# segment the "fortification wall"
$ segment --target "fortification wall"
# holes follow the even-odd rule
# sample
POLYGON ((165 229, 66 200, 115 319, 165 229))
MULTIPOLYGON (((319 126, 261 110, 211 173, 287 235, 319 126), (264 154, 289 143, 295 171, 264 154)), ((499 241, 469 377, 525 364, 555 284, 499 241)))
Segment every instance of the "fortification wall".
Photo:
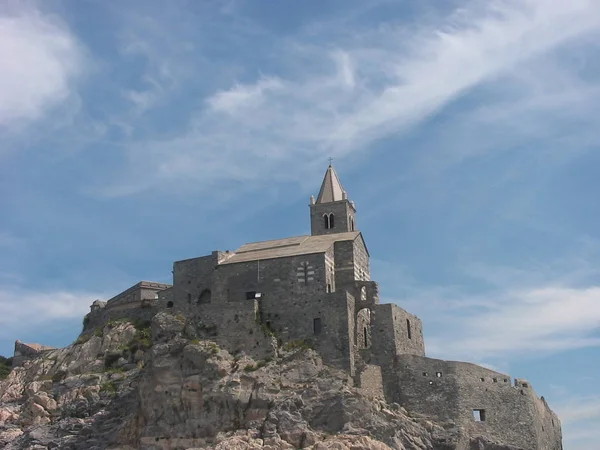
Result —
POLYGON ((106 308, 98 310, 87 315, 82 333, 85 334, 103 326, 110 321, 125 318, 141 321, 151 321, 153 316, 158 312, 163 309, 157 305, 146 306, 148 307, 126 308, 106 308))
POLYGON ((105 303, 104 308, 107 309, 123 310, 128 309, 139 308, 145 306, 148 302, 153 303, 158 292, 171 286, 167 284, 145 281, 141 281, 112 298, 105 303))
POLYGON ((371 331, 372 337, 371 352, 374 359, 380 364, 387 364, 392 361, 395 355, 406 354, 411 354, 425 356, 424 338, 422 332, 422 323, 417 317, 411 314, 394 304, 380 304, 375 306, 371 320, 371 331))
POLYGON ((475 435, 480 435, 527 449, 539 449, 560 450, 559 424, 552 425, 552 412, 540 412, 537 397, 530 386, 512 386, 510 376, 469 363, 446 361, 411 355, 400 355, 395 358, 393 365, 384 369, 384 384, 387 398, 405 407, 409 411, 442 421, 455 421, 475 435), (539 446, 543 440, 545 446, 539 446))

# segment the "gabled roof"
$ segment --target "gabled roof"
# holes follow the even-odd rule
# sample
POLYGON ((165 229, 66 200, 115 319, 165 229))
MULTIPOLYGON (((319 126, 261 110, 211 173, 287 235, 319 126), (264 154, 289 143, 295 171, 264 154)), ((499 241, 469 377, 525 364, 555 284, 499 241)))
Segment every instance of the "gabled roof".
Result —
POLYGON ((317 204, 322 203, 328 203, 343 200, 345 191, 333 166, 329 165, 324 177, 316 202, 317 204))
POLYGON ((352 241, 360 235, 359 231, 342 233, 335 233, 326 235, 310 236, 300 236, 281 239, 246 244, 242 246, 225 259, 219 264, 230 264, 242 262, 285 257, 326 252, 335 242, 342 241, 352 241))

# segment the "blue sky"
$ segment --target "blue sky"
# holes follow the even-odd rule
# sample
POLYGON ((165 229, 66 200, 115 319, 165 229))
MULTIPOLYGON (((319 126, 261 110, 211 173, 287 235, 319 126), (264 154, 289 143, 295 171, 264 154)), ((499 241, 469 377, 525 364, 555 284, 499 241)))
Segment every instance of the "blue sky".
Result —
POLYGON ((365 236, 372 258, 372 276, 379 282, 383 301, 396 303, 423 318, 429 356, 473 361, 529 380, 562 417, 566 450, 592 450, 600 439, 600 277, 599 176, 600 114, 600 5, 594 0, 372 1, 218 1, 7 1, 0 3, 0 354, 11 354, 14 339, 63 346, 75 340, 90 303, 97 298, 107 299, 141 279, 169 282, 172 262, 249 242, 309 233, 308 199, 318 188, 330 156, 358 212, 357 224, 365 236))

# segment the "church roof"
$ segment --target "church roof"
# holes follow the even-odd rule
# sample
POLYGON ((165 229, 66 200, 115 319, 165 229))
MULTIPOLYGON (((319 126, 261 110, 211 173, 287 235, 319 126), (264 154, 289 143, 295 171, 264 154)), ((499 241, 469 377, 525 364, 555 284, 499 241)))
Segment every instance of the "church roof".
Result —
POLYGON ((360 234, 359 230, 354 232, 336 233, 326 235, 310 236, 300 236, 268 241, 249 243, 242 246, 219 264, 228 264, 251 261, 318 253, 325 253, 336 241, 350 241, 356 239, 360 234))
POLYGON ((332 165, 329 165, 324 177, 316 202, 318 204, 339 201, 344 199, 344 189, 335 170, 332 165))

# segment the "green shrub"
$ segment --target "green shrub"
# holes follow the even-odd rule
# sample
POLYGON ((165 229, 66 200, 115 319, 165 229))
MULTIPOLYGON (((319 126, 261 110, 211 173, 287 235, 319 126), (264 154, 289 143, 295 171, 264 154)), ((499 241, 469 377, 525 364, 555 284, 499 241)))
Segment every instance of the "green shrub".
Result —
POLYGON ((83 330, 85 330, 89 324, 90 320, 90 313, 89 313, 85 315, 83 321, 83 330))
POLYGON ((132 323, 132 320, 128 318, 124 317, 123 318, 111 319, 111 320, 107 322, 106 326, 110 329, 111 329, 120 324, 127 323, 132 323))
POLYGON ((267 361, 259 361, 256 365, 252 364, 249 364, 244 367, 244 371, 247 372, 252 372, 257 370, 263 367, 267 364, 267 361))
POLYGON ((0 380, 4 379, 8 376, 12 369, 12 358, 7 358, 0 356, 0 380))
POLYGON ((104 361, 104 366, 107 370, 113 367, 114 364, 118 361, 121 356, 121 354, 114 353, 110 353, 105 356, 104 361))
POLYGON ((107 381, 100 386, 100 392, 105 393, 112 396, 116 394, 117 392, 117 387, 114 381, 107 381))
POLYGON ((313 346, 309 343, 303 340, 294 340, 296 341, 291 341, 284 344, 283 346, 283 350, 286 351, 290 351, 298 349, 304 350, 309 349, 313 349, 313 346))
POLYGON ((275 333, 268 325, 263 323, 262 325, 261 323, 261 328, 264 334, 268 337, 268 336, 275 337, 275 333))
POLYGON ((53 375, 52 375, 51 379, 54 383, 58 383, 64 380, 67 376, 68 375, 66 371, 60 370, 53 375))
POLYGON ((74 343, 74 345, 79 345, 83 344, 87 342, 91 339, 92 335, 88 333, 89 334, 83 334, 78 337, 74 343))

